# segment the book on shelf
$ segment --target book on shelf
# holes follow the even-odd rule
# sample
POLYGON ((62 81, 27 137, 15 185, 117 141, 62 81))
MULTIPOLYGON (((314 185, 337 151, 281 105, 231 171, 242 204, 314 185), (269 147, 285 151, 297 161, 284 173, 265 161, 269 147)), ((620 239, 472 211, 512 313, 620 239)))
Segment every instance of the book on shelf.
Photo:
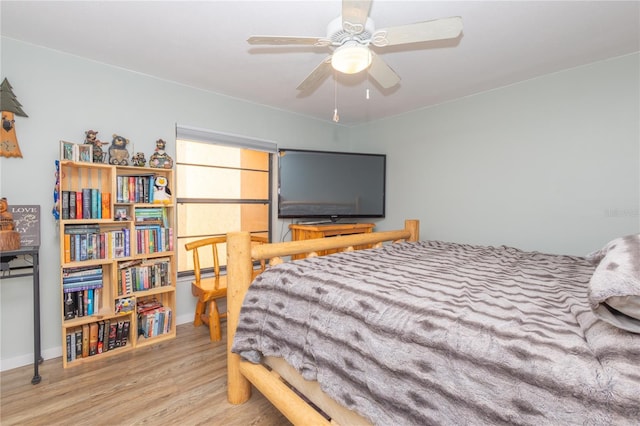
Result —
POLYGON ((85 289, 86 301, 86 310, 85 314, 88 316, 93 315, 93 289, 87 289, 86 291, 85 289))
POLYGON ((129 176, 128 179, 128 191, 129 195, 128 202, 133 203, 137 202, 138 195, 136 191, 136 182, 135 184, 136 178, 133 176, 129 176))
POLYGON ((95 234, 100 232, 100 226, 97 224, 71 224, 65 226, 64 231, 65 234, 80 234, 78 235, 87 234, 95 234))
POLYGON ((104 331, 105 322, 102 320, 98 322, 97 338, 96 349, 96 354, 100 354, 103 353, 104 331))
MULTIPOLYGON (((72 334, 70 330, 67 330, 66 337, 66 348, 67 346, 66 352, 67 362, 73 361, 75 353, 75 349, 72 353, 72 337, 71 339, 72 334)), ((73 344, 74 350, 75 348, 75 333, 74 335, 73 344)))
POLYGON ((107 350, 112 350, 116 348, 116 342, 118 326, 118 322, 114 320, 110 322, 109 327, 107 346, 107 350))
POLYGON ((110 320, 108 319, 103 320, 105 321, 101 321, 102 325, 102 333, 99 332, 99 336, 98 351, 99 353, 103 353, 108 351, 108 341, 110 325, 110 320))
POLYGON ((81 293, 83 293, 83 316, 88 316, 89 308, 89 299, 88 301, 89 295, 89 290, 85 290, 81 293))
POLYGON ((82 217, 83 219, 87 219, 92 218, 91 213, 91 209, 92 201, 91 197, 92 191, 91 193, 91 188, 84 188, 81 190, 82 194, 82 217))
POLYGON ((82 202, 83 204, 82 196, 82 192, 77 190, 76 195, 76 219, 81 219, 83 218, 82 213, 82 202))
POLYGON ((79 266, 81 267, 63 268, 62 275, 63 279, 66 278, 82 277, 89 276, 102 275, 103 271, 102 266, 79 266))
POLYGON ((94 322, 89 324, 89 356, 93 356, 97 354, 98 338, 98 331, 99 327, 97 322, 94 322))
POLYGON ((125 320, 123 324, 120 347, 125 346, 127 345, 128 339, 130 326, 130 322, 129 320, 125 320))
POLYGON ((76 330, 75 328, 70 330, 68 334, 70 339, 70 342, 68 347, 71 352, 70 356, 71 360, 72 361, 76 359, 77 359, 77 351, 76 353, 77 344, 76 340, 77 336, 76 330))
POLYGON ((64 241, 63 245, 64 255, 64 263, 69 263, 71 260, 71 235, 69 234, 64 234, 64 241))
POLYGON ((112 218, 111 213, 111 197, 109 192, 104 192, 103 194, 102 192, 101 205, 101 217, 104 219, 110 219, 112 218))
POLYGON ((75 313, 76 317, 83 317, 84 315, 84 290, 82 290, 74 293, 76 296, 75 313))
POLYGON ((124 321, 118 321, 117 324, 115 342, 115 347, 118 347, 123 346, 122 343, 124 325, 124 321))
POLYGON ((68 284, 88 282, 92 282, 96 281, 101 282, 103 277, 102 268, 97 272, 88 274, 84 274, 63 276, 63 284, 68 284))
POLYGON ((76 314, 76 308, 75 295, 71 292, 66 292, 63 308, 64 312, 64 319, 66 320, 75 318, 76 314))
POLYGON ((64 219, 69 219, 70 217, 69 209, 70 203, 70 191, 62 191, 61 202, 61 217, 64 221, 64 219))
POLYGON ((75 192, 70 191, 69 194, 69 204, 68 202, 69 208, 69 219, 76 219, 76 211, 77 213, 76 206, 77 197, 75 193, 75 192))
POLYGON ((63 292, 65 293, 72 294, 80 291, 93 292, 102 288, 103 288, 103 281, 91 281, 87 282, 74 283, 63 285, 63 292))
POLYGON ((100 191, 96 189, 92 189, 92 201, 91 206, 92 218, 102 219, 102 202, 101 200, 102 196, 100 191))
POLYGON ((76 327, 75 330, 75 358, 81 358, 82 356, 83 338, 82 327, 76 327))
POLYGON ((89 339, 90 337, 89 324, 83 324, 82 327, 82 357, 85 358, 89 356, 89 339))

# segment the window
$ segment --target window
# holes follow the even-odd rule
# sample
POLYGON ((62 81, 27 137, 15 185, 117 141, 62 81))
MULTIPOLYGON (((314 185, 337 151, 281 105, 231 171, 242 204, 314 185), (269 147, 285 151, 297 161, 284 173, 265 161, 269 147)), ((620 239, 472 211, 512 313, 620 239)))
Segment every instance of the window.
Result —
MULTIPOLYGON (((270 236, 271 218, 271 174, 272 152, 268 151, 246 148, 253 141, 236 137, 228 142, 229 135, 220 135, 209 131, 204 137, 192 138, 182 138, 179 126, 176 150, 176 176, 178 273, 187 273, 193 270, 193 259, 191 253, 185 250, 184 245, 191 241, 211 236, 223 235, 231 231, 248 231, 256 235, 270 236)), ((222 265, 226 264, 225 247, 219 246, 219 259, 222 265)), ((212 267, 212 260, 206 258, 202 268, 212 267)))

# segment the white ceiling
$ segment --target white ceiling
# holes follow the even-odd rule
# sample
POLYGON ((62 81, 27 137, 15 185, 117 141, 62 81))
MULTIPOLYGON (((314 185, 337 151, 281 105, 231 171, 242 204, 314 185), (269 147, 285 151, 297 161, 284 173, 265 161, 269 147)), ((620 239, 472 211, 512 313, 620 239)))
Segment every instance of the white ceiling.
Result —
MULTIPOLYGON (((245 40, 251 35, 325 36, 327 23, 341 13, 341 1, 96 1, 13 1, 1 0, 1 35, 187 85, 328 121, 332 119, 334 104, 334 79, 329 78, 309 96, 300 97, 296 87, 330 52, 319 48, 282 46, 270 47, 248 45, 245 40)), ((338 76, 337 98, 340 124, 351 125, 394 115, 500 87, 535 77, 640 50, 640 1, 404 1, 374 0, 369 13, 377 29, 452 16, 462 16, 464 28, 462 36, 454 41, 424 43, 375 50, 402 78, 399 86, 383 91, 364 75, 338 76), (365 97, 367 87, 370 91, 370 100, 365 97)))

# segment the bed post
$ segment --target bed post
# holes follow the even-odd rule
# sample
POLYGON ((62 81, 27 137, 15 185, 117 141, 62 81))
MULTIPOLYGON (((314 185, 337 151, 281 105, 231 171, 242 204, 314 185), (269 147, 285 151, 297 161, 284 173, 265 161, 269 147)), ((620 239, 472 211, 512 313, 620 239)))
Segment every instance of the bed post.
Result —
POLYGON ((418 241, 420 237, 419 232, 419 220, 413 219, 409 219, 405 220, 405 230, 409 231, 411 235, 408 241, 414 242, 418 241))
POLYGON ((227 313, 227 367, 228 401, 232 404, 240 404, 245 402, 251 397, 251 384, 240 372, 240 359, 239 355, 232 353, 231 348, 237 325, 242 303, 246 292, 251 284, 252 276, 251 247, 251 238, 249 232, 236 232, 227 234, 227 313))

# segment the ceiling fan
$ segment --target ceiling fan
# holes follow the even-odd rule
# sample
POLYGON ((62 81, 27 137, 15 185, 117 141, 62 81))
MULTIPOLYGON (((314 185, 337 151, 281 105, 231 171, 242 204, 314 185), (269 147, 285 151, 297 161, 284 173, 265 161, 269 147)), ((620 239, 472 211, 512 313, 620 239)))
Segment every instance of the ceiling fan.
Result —
POLYGON ((392 27, 376 30, 374 24, 369 15, 371 0, 356 1, 350 0, 342 0, 342 14, 328 24, 326 37, 268 36, 252 36, 246 41, 253 45, 307 45, 319 47, 328 47, 333 49, 333 54, 324 59, 296 89, 304 92, 313 91, 333 70, 348 74, 354 74, 367 70, 369 75, 384 89, 392 87, 400 82, 400 78, 369 46, 381 48, 420 42, 450 39, 458 37, 462 30, 462 17, 452 17, 392 27))

